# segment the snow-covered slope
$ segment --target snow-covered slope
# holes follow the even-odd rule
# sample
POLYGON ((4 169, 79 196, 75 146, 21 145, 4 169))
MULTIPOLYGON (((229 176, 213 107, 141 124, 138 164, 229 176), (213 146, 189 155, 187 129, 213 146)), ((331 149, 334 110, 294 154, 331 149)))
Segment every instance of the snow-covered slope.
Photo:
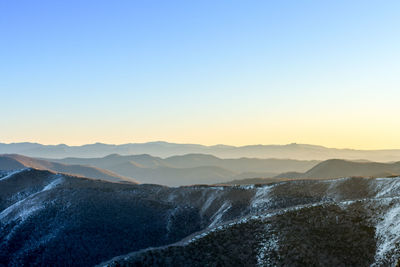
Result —
POLYGON ((395 265, 399 259, 400 226, 400 178, 365 179, 361 178, 349 178, 334 180, 284 182, 262 186, 195 186, 175 188, 153 185, 119 184, 55 174, 49 172, 30 169, 17 171, 0 173, 0 265, 13 266, 29 265, 76 266, 88 266, 108 261, 102 265, 117 266, 153 265, 165 266, 244 265, 248 266, 265 265, 305 265, 324 266, 331 265, 386 266, 395 265))
MULTIPOLYGON (((383 178, 377 179, 347 178, 334 180, 285 182, 256 188, 250 187, 242 188, 253 192, 245 215, 233 220, 226 220, 217 224, 211 223, 208 228, 169 246, 139 251, 115 258, 101 265, 103 266, 136 266, 141 264, 145 266, 172 266, 171 262, 179 266, 203 266, 211 263, 216 266, 308 266, 395 266, 400 260, 400 178, 383 178)), ((228 202, 223 202, 215 217, 222 217, 226 212, 228 202)))

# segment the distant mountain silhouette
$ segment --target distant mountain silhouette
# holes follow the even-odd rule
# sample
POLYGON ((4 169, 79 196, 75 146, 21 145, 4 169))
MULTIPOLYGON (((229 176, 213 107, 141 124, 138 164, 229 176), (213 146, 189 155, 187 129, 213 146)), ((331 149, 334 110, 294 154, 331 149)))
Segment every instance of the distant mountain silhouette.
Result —
POLYGON ((352 177, 381 177, 400 176, 400 162, 388 163, 383 163, 360 161, 351 161, 336 159, 331 159, 320 163, 303 173, 299 172, 286 172, 273 177, 263 176, 252 176, 255 178, 245 179, 237 179, 226 183, 229 184, 264 184, 287 180, 300 179, 326 179, 352 177))
POLYGON ((211 184, 225 182, 235 179, 264 176, 272 177, 280 173, 290 171, 299 171, 303 172, 316 165, 319 161, 307 161, 276 159, 255 159, 251 158, 229 159, 221 159, 211 155, 199 154, 191 154, 166 158, 154 157, 146 154, 140 155, 123 156, 116 154, 112 154, 102 158, 67 158, 59 160, 55 159, 50 160, 66 164, 73 164, 88 165, 109 170, 123 176, 131 177, 143 183, 152 183, 172 186, 176 186, 198 184, 211 184))
POLYGON ((134 162, 126 162, 109 168, 109 169, 126 176, 133 177, 137 177, 138 180, 143 183, 159 184, 173 186, 177 186, 199 184, 212 184, 218 181, 225 181, 230 179, 236 174, 228 170, 214 166, 205 166, 189 168, 176 168, 166 167, 148 168, 139 166, 134 162))
POLYGON ((98 157, 102 157, 116 153, 122 155, 147 154, 160 157, 170 157, 175 155, 196 154, 209 154, 221 158, 240 158, 244 157, 253 158, 272 158, 287 159, 310 160, 325 160, 335 158, 354 160, 362 159, 381 162, 396 161, 400 161, 400 149, 386 150, 365 150, 343 149, 328 148, 321 146, 302 144, 274 145, 259 145, 239 146, 241 147, 223 145, 207 146, 192 144, 181 144, 162 142, 150 142, 146 143, 136 143, 117 145, 113 145, 98 143, 79 146, 68 146, 63 144, 57 145, 43 145, 35 143, 14 143, 8 144, 0 143, 0 153, 15 153, 33 157, 52 158, 79 157, 91 158, 98 157))
POLYGON ((354 177, 358 176, 363 177, 379 177, 396 176, 400 175, 400 162, 390 163, 364 162, 356 162, 337 159, 332 159, 320 163, 315 166, 308 171, 304 173, 296 173, 282 174, 276 177, 299 178, 331 178, 350 177, 354 177))
POLYGON ((136 182, 134 179, 121 176, 110 171, 94 167, 89 166, 77 165, 76 164, 72 165, 65 164, 52 162, 28 157, 14 154, 5 154, 0 156, 0 170, 13 170, 27 168, 31 168, 43 170, 47 170, 55 172, 79 176, 90 178, 98 179, 115 182, 136 182))

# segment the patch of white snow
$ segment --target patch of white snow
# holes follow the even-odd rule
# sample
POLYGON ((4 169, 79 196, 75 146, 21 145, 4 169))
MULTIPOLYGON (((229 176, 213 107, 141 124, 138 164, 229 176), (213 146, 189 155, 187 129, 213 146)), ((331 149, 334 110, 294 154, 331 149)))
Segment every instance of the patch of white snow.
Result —
POLYGON ((8 172, 4 177, 0 178, 0 181, 5 180, 10 178, 14 175, 19 173, 27 169, 28 168, 22 168, 24 169, 20 169, 8 172))
POLYGON ((394 264, 400 257, 399 253, 400 249, 400 203, 394 207, 388 210, 384 218, 381 222, 376 225, 376 236, 378 241, 376 253, 375 258, 375 263, 371 266, 378 266, 394 264))
POLYGON ((222 217, 231 207, 231 203, 229 202, 224 202, 224 203, 218 210, 211 218, 212 221, 209 227, 213 227, 217 224, 221 222, 222 218, 222 217))

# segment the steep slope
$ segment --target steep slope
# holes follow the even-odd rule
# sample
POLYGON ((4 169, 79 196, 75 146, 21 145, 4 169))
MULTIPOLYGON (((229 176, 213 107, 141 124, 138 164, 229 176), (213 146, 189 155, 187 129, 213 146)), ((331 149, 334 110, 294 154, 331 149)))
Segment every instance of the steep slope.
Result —
POLYGON ((122 255, 104 264, 110 266, 201 266, 213 264, 254 266, 259 265, 312 265, 316 266, 337 265, 391 265, 396 263, 400 254, 400 231, 398 227, 400 200, 400 178, 371 179, 361 178, 283 182, 265 186, 236 186, 224 187, 196 186, 173 188, 154 185, 141 185, 114 183, 74 177, 31 169, 0 173, 0 263, 9 266, 36 265, 67 266, 89 266, 122 255))
POLYGON ((138 252, 115 259, 102 265, 107 266, 205 266, 210 264, 217 266, 364 266, 370 266, 374 261, 376 247, 374 229, 373 225, 363 221, 366 217, 364 209, 351 206, 342 211, 340 207, 333 205, 305 208, 300 211, 295 210, 263 219, 250 219, 241 223, 224 226, 197 239, 183 244, 178 244, 162 248, 138 252), (310 217, 315 218, 312 225, 304 224, 310 217), (361 220, 355 228, 354 221, 361 220))
POLYGON ((112 172, 107 170, 100 169, 95 167, 79 165, 70 165, 52 162, 31 158, 24 156, 12 154, 7 154, 5 155, 0 155, 0 170, 10 170, 26 168, 33 168, 37 169, 46 170, 73 175, 83 176, 83 177, 99 179, 110 181, 119 182, 132 182, 136 183, 135 179, 123 177, 112 172))
POLYGON ((289 183, 282 183, 258 188, 251 202, 252 211, 246 216, 236 220, 226 221, 218 226, 209 228, 168 246, 146 249, 118 257, 100 265, 103 266, 205 266, 211 264, 217 266, 393 266, 400 263, 400 229, 397 222, 400 218, 400 178, 373 179, 350 178, 345 179, 322 181, 296 181, 289 183))
POLYGON ((170 188, 154 185, 142 185, 111 183, 69 176, 31 169, 26 169, 18 172, 3 173, 0 179, 0 265, 13 266, 31 265, 72 266, 89 266, 123 253, 144 248, 172 243, 194 232, 201 230, 211 223, 216 222, 219 209, 218 203, 210 203, 204 206, 209 196, 223 199, 225 193, 217 189, 205 190, 201 188, 170 188))

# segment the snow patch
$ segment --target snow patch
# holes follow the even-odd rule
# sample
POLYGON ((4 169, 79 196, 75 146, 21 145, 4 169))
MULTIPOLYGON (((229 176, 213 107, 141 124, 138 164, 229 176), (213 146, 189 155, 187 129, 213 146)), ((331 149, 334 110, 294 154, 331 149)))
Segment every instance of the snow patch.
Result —
POLYGON ((40 193, 50 190, 54 188, 63 181, 63 176, 57 173, 54 180, 47 185, 40 191, 30 195, 18 201, 4 210, 0 214, 0 222, 5 223, 8 221, 13 221, 19 219, 23 221, 35 212, 39 210, 45 208, 42 202, 35 198, 40 193))
POLYGON ((340 193, 339 195, 339 191, 337 187, 341 184, 347 181, 349 178, 346 177, 344 178, 325 180, 330 183, 330 184, 327 189, 325 196, 325 198, 330 198, 336 201, 340 201, 339 200, 344 198, 340 193))
POLYGON ((390 196, 395 195, 399 195, 400 191, 400 179, 396 178, 388 178, 384 179, 377 179, 378 183, 375 184, 374 187, 377 192, 376 197, 378 198, 390 196))
POLYGON ((222 191, 225 190, 225 187, 221 186, 210 186, 207 188, 213 189, 218 191, 222 191))
POLYGON ((260 266, 271 266, 274 264, 268 256, 272 253, 274 252, 278 252, 279 248, 279 240, 277 235, 272 232, 271 231, 271 225, 267 224, 265 227, 266 234, 265 234, 260 243, 260 247, 257 254, 257 265, 260 266))
POLYGON ((271 194, 272 188, 276 186, 277 185, 268 185, 257 189, 256 193, 251 202, 251 210, 256 211, 254 212, 259 212, 260 210, 264 210, 268 208, 271 202, 270 192, 271 194))
POLYGON ((400 231, 400 204, 399 204, 387 211, 384 218, 381 222, 376 225, 376 236, 378 240, 377 244, 377 248, 375 258, 375 263, 371 266, 377 266, 388 265, 389 261, 392 265, 399 259, 400 231))
POLYGON ((15 203, 4 210, 0 213, 0 222, 5 223, 8 221, 13 221, 19 219, 23 221, 32 214, 36 211, 42 209, 43 207, 41 203, 36 203, 34 199, 30 199, 31 196, 30 196, 15 203))
POLYGON ((168 217, 166 227, 167 232, 167 236, 170 236, 168 235, 172 232, 171 230, 173 225, 174 219, 174 218, 179 211, 179 209, 180 208, 176 207, 174 209, 170 211, 168 217))
POLYGON ((254 189, 255 187, 255 185, 253 184, 249 184, 251 185, 240 185, 239 188, 247 190, 254 189))
POLYGON ((169 194, 168 193, 167 202, 174 202, 178 197, 179 193, 178 193, 174 191, 172 192, 169 194))
POLYGON ((212 217, 212 219, 211 217, 212 223, 208 226, 210 227, 214 227, 214 226, 222 221, 222 217, 231 207, 231 203, 229 202, 224 202, 224 203, 212 217))
POLYGON ((43 188, 42 192, 45 191, 51 190, 51 189, 55 188, 55 187, 63 182, 63 176, 59 174, 58 173, 55 177, 57 178, 55 179, 50 183, 43 188))
POLYGON ((22 168, 24 169, 20 169, 12 171, 7 173, 4 177, 0 178, 0 181, 5 180, 10 178, 14 175, 22 172, 28 169, 26 168, 22 168))
POLYGON ((210 207, 213 202, 217 197, 218 196, 217 192, 214 191, 213 190, 207 198, 206 202, 202 205, 201 212, 203 214, 205 214, 203 213, 207 211, 206 210, 210 207))

